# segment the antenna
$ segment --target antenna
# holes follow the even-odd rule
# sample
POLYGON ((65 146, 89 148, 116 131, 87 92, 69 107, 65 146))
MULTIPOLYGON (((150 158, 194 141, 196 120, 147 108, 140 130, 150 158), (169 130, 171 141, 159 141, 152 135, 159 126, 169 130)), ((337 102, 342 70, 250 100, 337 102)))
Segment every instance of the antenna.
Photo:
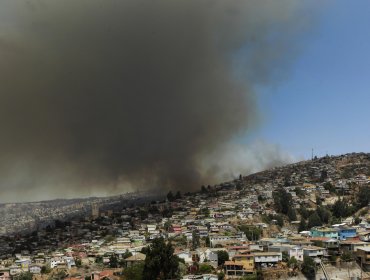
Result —
POLYGON ((314 151, 313 147, 312 149, 311 156, 311 160, 313 160, 314 156, 313 157, 314 151))

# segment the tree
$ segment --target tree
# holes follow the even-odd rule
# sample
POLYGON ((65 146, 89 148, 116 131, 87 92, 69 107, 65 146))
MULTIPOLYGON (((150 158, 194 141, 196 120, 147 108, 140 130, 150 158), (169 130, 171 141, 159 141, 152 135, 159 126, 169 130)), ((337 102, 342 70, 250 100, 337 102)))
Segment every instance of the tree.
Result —
POLYGON ((45 265, 47 266, 42 266, 41 269, 41 274, 47 274, 51 272, 51 270, 50 265, 45 265))
POLYGON ((101 256, 97 256, 95 259, 95 263, 103 263, 103 257, 101 256))
POLYGON ((305 196, 305 192, 299 187, 296 187, 294 191, 295 191, 296 195, 301 198, 305 196))
POLYGON ((75 261, 76 268, 77 266, 78 268, 81 267, 82 262, 80 258, 76 258, 75 261))
POLYGON ((127 248, 125 252, 122 256, 122 258, 125 259, 132 256, 132 254, 127 248))
POLYGON ((316 213, 318 212, 315 212, 309 216, 308 221, 308 228, 311 228, 317 226, 321 226, 322 224, 322 222, 318 214, 316 213))
POLYGON ((208 235, 205 240, 205 243, 206 247, 211 247, 210 237, 209 239, 208 235))
POLYGON ((297 259, 293 256, 294 257, 289 258, 288 263, 288 267, 292 268, 294 269, 298 267, 298 263, 297 259))
POLYGON ((299 212, 304 219, 307 219, 308 218, 310 214, 305 207, 301 205, 300 210, 299 208, 299 212))
POLYGON ((144 264, 142 263, 138 263, 123 270, 123 275, 125 280, 143 280, 143 274, 144 264))
POLYGON ((367 186, 362 186, 359 190, 357 197, 357 203, 359 208, 361 208, 369 205, 370 201, 370 188, 367 186))
POLYGON ((23 272, 18 275, 19 276, 14 277, 14 279, 21 280, 32 280, 33 278, 33 274, 29 272, 23 272))
POLYGON ((332 212, 335 217, 340 218, 345 217, 349 215, 349 210, 347 201, 340 199, 334 203, 332 208, 332 212))
POLYGON ((284 225, 284 220, 282 216, 280 215, 276 215, 275 217, 274 215, 274 219, 277 221, 277 225, 281 227, 285 226, 284 225))
POLYGON ((218 275, 218 280, 224 280, 225 279, 225 275, 224 272, 220 271, 222 272, 218 273, 218 274, 217 277, 218 275))
POLYGON ((177 199, 181 199, 182 197, 180 190, 179 192, 178 190, 175 196, 176 201, 177 199))
POLYGON ((328 178, 328 174, 327 170, 322 170, 321 172, 320 181, 323 182, 328 178))
POLYGON ((347 251, 344 251, 341 256, 341 259, 346 262, 352 261, 354 258, 352 253, 347 251))
POLYGON ((243 232, 244 232, 248 240, 259 240, 262 233, 262 230, 260 228, 253 226, 246 225, 242 225, 238 228, 243 232))
POLYGON ((143 271, 143 279, 149 280, 166 279, 172 279, 178 277, 179 259, 177 256, 173 255, 174 251, 171 243, 166 244, 163 238, 158 238, 153 240, 152 244, 148 247, 144 266, 143 271))
POLYGON ((307 256, 304 256, 304 260, 302 266, 302 272, 306 277, 308 279, 315 279, 315 264, 312 258, 307 256))
POLYGON ((201 187, 201 193, 205 194, 206 192, 207 194, 207 190, 205 186, 203 184, 201 187))
POLYGON ((334 193, 336 192, 335 187, 331 184, 333 183, 327 182, 322 186, 326 189, 324 190, 329 190, 330 193, 334 193))
POLYGON ((326 208, 322 206, 318 207, 317 206, 316 212, 317 212, 319 216, 321 221, 326 224, 329 223, 329 222, 331 215, 330 211, 326 208))
POLYGON ((289 207, 287 214, 288 217, 290 221, 296 221, 297 219, 296 213, 294 209, 291 207, 289 207))
POLYGON ((168 201, 172 202, 174 200, 174 196, 172 192, 173 191, 169 191, 167 195, 167 197, 168 201))
POLYGON ((286 215, 288 212, 289 208, 291 208, 292 204, 292 197, 290 193, 286 192, 283 188, 279 188, 273 195, 275 208, 277 212, 282 213, 286 215))
POLYGON ((200 239, 199 235, 196 230, 193 230, 192 235, 192 250, 193 250, 197 249, 200 245, 200 239))
POLYGON ((213 267, 211 265, 207 264, 201 264, 199 267, 199 273, 204 274, 208 274, 212 272, 213 271, 213 267))
POLYGON ((302 217, 299 225, 298 232, 305 231, 307 229, 307 225, 305 219, 302 217))
POLYGON ((113 254, 110 258, 109 260, 109 264, 110 268, 117 268, 119 264, 116 255, 113 254))
POLYGON ((221 250, 219 251, 217 251, 218 260, 218 264, 219 266, 224 264, 226 260, 227 261, 229 260, 229 256, 228 252, 221 250))

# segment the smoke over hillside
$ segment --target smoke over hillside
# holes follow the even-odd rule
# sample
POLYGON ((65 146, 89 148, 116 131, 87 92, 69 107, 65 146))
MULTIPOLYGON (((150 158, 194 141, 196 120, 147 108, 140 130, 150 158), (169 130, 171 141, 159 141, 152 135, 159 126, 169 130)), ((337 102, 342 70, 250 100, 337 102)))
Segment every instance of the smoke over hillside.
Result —
MULTIPOLYGON (((199 186, 218 176, 212 169, 217 162, 207 164, 204 159, 222 149, 236 137, 243 135, 258 122, 255 86, 272 83, 284 75, 284 69, 296 52, 295 36, 304 30, 311 19, 305 13, 307 7, 300 1, 225 1, 221 0, 205 1, 194 0, 158 1, 127 0, 123 1, 30 0, 26 1, 5 1, 0 3, 0 188, 4 194, 19 191, 31 196, 33 190, 45 191, 51 195, 64 195, 103 188, 107 190, 150 187, 186 189, 199 186)), ((287 158, 277 156, 274 160, 284 162, 287 158)))

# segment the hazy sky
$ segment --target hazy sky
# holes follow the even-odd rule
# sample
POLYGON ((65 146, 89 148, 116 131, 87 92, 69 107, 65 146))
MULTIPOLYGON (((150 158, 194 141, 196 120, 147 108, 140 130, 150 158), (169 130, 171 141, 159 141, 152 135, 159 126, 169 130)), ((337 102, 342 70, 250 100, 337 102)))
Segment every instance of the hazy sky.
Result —
POLYGON ((127 0, 123 1, 75 0, 56 1, 52 0, 5 0, 0 3, 0 201, 31 200, 116 193, 143 188, 181 189, 197 188, 201 185, 228 180, 241 173, 245 174, 310 157, 312 147, 316 156, 370 151, 370 93, 370 2, 365 0, 349 1, 242 0, 228 1, 164 1, 127 0))
POLYGON ((311 148, 314 148, 314 153, 321 156, 327 153, 332 155, 353 152, 370 152, 370 1, 363 0, 355 1, 338 0, 330 2, 330 7, 322 10, 320 20, 314 30, 304 37, 304 45, 299 56, 293 64, 290 75, 284 82, 275 87, 265 87, 263 97, 259 99, 259 104, 265 115, 264 123, 254 135, 255 138, 263 138, 273 143, 279 144, 281 148, 296 156, 302 155, 307 158, 311 157, 311 148))

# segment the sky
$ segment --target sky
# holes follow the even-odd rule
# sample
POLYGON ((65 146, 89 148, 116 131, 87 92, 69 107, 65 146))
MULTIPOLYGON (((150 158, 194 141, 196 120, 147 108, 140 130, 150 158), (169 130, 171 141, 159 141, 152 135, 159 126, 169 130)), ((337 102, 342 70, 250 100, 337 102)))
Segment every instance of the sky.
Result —
POLYGON ((5 0, 0 3, 0 167, 0 202, 111 194, 140 189, 197 189, 202 184, 213 184, 276 166, 311 158, 311 151, 315 156, 336 155, 353 152, 370 152, 370 93, 370 1, 329 0, 325 1, 265 0, 205 1, 127 0, 123 1, 75 0, 5 0))
POLYGON ((352 152, 370 152, 370 5, 370 1, 363 0, 355 1, 340 1, 333 1, 322 11, 317 23, 302 39, 303 45, 297 58, 291 65, 289 77, 278 85, 261 88, 259 103, 263 116, 263 123, 249 140, 261 138, 278 145, 284 150, 297 157, 311 158, 312 148, 316 156, 335 155, 352 152))

